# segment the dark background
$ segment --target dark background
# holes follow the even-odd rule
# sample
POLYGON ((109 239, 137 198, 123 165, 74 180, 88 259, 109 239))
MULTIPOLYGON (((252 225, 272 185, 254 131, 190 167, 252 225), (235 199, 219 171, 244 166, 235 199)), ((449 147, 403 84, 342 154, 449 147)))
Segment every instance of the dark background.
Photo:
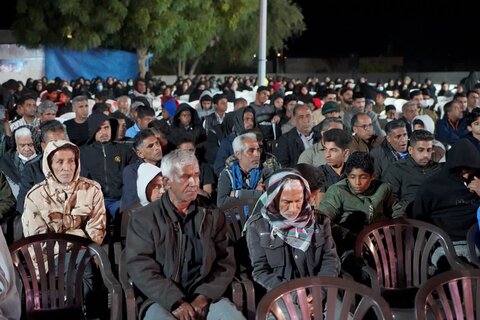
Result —
MULTIPOLYGON (((480 11, 475 1, 457 0, 445 1, 365 0, 359 0, 354 2, 342 0, 294 0, 302 10, 307 28, 305 32, 298 38, 288 41, 287 46, 283 53, 288 57, 320 57, 324 58, 343 57, 404 57, 405 68, 418 71, 451 71, 476 69, 480 63, 480 11)), ((9 29, 14 18, 16 1, 7 0, 2 2, 0 10, 0 29, 9 29)))

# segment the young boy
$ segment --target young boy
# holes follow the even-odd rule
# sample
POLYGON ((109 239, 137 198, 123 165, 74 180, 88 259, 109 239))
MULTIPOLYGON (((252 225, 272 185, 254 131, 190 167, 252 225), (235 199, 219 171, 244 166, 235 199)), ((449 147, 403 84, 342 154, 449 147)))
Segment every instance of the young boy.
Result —
POLYGON ((327 214, 332 219, 332 233, 337 246, 337 250, 340 255, 346 251, 354 248, 355 239, 356 235, 364 226, 385 218, 394 218, 403 215, 401 208, 397 205, 393 194, 391 185, 377 180, 374 171, 374 162, 372 157, 368 153, 360 152, 356 152, 349 156, 346 162, 345 167, 346 178, 331 186, 325 194, 324 198, 320 204, 319 209, 322 213, 327 214))

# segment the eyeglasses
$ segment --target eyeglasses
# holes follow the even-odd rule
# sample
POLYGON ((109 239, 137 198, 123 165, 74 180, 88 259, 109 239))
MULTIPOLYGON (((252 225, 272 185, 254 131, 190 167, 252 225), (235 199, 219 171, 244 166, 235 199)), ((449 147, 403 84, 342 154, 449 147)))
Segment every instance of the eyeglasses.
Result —
POLYGON ((357 125, 354 127, 359 127, 364 129, 365 130, 369 130, 373 128, 373 125, 371 124, 367 124, 363 125, 357 125))

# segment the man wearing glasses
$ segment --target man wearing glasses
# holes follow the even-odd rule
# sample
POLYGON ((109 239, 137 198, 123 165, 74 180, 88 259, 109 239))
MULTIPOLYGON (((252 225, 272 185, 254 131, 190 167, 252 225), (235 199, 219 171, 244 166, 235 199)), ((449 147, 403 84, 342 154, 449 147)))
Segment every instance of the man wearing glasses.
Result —
POLYGON ((350 146, 350 152, 369 152, 376 147, 380 145, 383 141, 385 137, 378 136, 373 133, 373 127, 371 118, 367 114, 362 112, 363 113, 358 113, 353 116, 351 121, 351 125, 353 133, 353 139, 350 146))
POLYGON ((385 132, 381 128, 379 122, 378 117, 373 111, 365 109, 366 105, 366 100, 364 94, 360 92, 354 93, 353 98, 352 104, 351 108, 344 113, 344 123, 347 129, 352 132, 351 123, 353 116, 361 112, 366 113, 370 118, 372 122, 373 128, 373 132, 378 136, 385 136, 385 132))

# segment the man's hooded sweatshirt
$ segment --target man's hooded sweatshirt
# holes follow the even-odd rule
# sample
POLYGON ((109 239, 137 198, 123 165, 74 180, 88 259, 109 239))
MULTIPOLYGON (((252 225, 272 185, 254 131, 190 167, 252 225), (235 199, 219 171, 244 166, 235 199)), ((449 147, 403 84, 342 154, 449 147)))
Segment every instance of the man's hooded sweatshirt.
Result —
POLYGON ((474 175, 480 178, 480 154, 473 144, 467 140, 463 139, 454 145, 447 155, 446 164, 443 169, 426 180, 420 188, 415 199, 413 210, 413 218, 425 221, 433 224, 443 229, 450 236, 453 241, 465 240, 468 229, 477 221, 476 216, 477 209, 480 205, 480 197, 475 193, 470 191, 467 186, 471 180, 467 180, 460 175, 461 169, 471 169, 475 170, 474 175))

